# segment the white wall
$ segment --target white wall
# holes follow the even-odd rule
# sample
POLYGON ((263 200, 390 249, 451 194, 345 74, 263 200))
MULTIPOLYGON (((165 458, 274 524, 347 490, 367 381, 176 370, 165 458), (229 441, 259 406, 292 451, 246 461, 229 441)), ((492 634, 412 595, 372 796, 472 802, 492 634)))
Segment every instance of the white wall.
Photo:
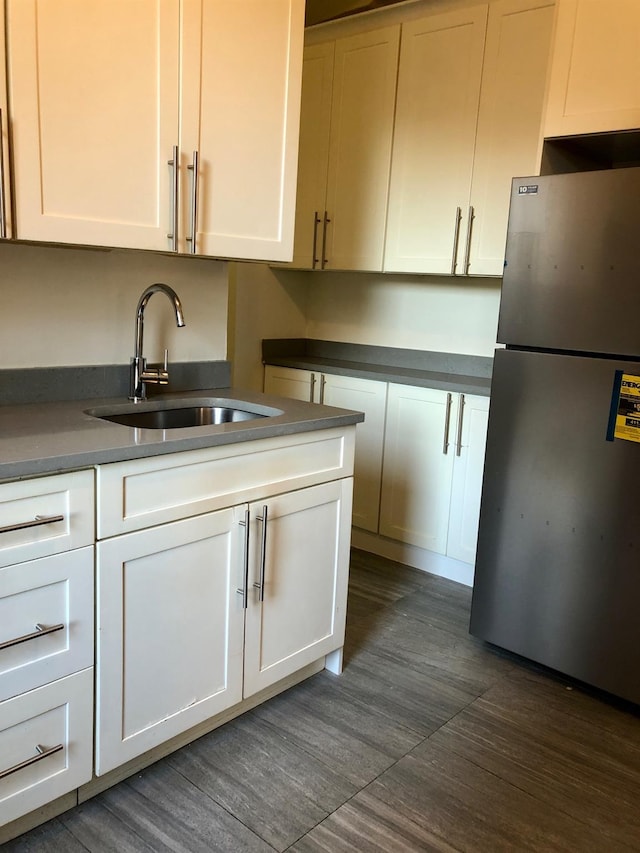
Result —
POLYGON ((227 265, 221 261, 120 250, 83 249, 0 242, 1 307, 0 316, 0 368, 128 363, 133 354, 136 306, 142 292, 150 284, 160 281, 173 286, 182 301, 186 327, 177 330, 171 305, 163 294, 154 294, 145 312, 145 354, 151 362, 160 360, 165 346, 169 349, 169 361, 225 360, 227 344, 227 265))
POLYGON ((261 346, 263 338, 306 337, 307 286, 308 274, 274 269, 262 264, 235 263, 230 265, 229 346, 229 356, 232 362, 232 385, 261 391, 263 386, 263 372, 261 346))
POLYGON ((501 282, 497 279, 455 279, 443 277, 340 273, 311 273, 312 283, 308 288, 307 336, 315 339, 486 356, 492 356, 495 346, 501 282))
POLYGON ((488 356, 494 354, 501 282, 497 279, 456 280, 444 277, 418 276, 395 276, 369 273, 303 272, 273 269, 260 264, 232 264, 230 303, 230 355, 234 370, 233 385, 259 390, 262 386, 261 344, 262 338, 301 337, 363 344, 488 356))

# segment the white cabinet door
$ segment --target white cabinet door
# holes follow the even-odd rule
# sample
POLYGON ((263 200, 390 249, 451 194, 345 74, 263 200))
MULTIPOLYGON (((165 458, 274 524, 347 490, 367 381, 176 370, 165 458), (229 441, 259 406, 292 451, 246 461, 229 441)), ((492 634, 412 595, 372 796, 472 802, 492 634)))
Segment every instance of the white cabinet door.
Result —
POLYGON ((244 695, 248 697, 342 646, 344 641, 349 557, 352 480, 348 478, 271 498, 251 505, 251 553, 249 581, 249 599, 246 612, 245 641, 244 695))
POLYGON ((323 374, 321 382, 322 401, 327 405, 350 409, 363 412, 366 420, 356 425, 353 509, 352 525, 376 533, 378 528, 386 406, 387 382, 328 374, 323 374))
POLYGON ((544 137, 550 137, 640 128, 640 4, 634 0, 556 0, 556 22, 549 89, 544 126, 544 137))
POLYGON ((394 117, 400 29, 398 25, 342 39, 336 41, 331 120, 331 128, 325 220, 322 224, 324 253, 321 266, 329 269, 381 271, 382 266, 394 117))
POLYGON ((326 205, 326 192, 330 131, 331 105, 335 46, 333 42, 329 42, 305 47, 303 64, 298 169, 293 266, 298 268, 313 269, 322 267, 322 229, 326 205))
POLYGON ((265 365, 264 393, 276 395, 307 402, 317 402, 315 395, 316 380, 313 372, 302 369, 265 365))
POLYGON ((168 250, 171 218, 171 172, 168 162, 178 141, 178 94, 179 0, 39 0, 7 0, 8 62, 15 200, 14 236, 24 239, 168 250))
POLYGON ((239 510, 228 509, 102 541, 97 546, 97 679, 96 775, 102 774, 239 702, 242 696, 243 598, 235 592, 242 584, 242 529, 238 523, 245 517, 239 510))
POLYGON ((451 500, 447 546, 447 555, 464 562, 473 564, 475 559, 488 420, 489 398, 472 395, 459 395, 458 424, 458 434, 456 438, 455 459, 451 489, 451 500))
POLYGON ((193 218, 194 170, 186 170, 194 151, 198 152, 195 252, 207 255, 280 261, 292 260, 304 21, 304 0, 182 0, 183 24, 181 126, 180 136, 183 212, 180 234, 182 251, 193 251, 193 243, 183 242, 192 234, 193 218))
POLYGON ((457 415, 457 395, 439 390, 390 383, 388 394, 380 518, 380 534, 442 554, 446 553, 451 482, 455 453, 453 430, 457 415))
POLYGON ((480 90, 487 11, 486 4, 427 17, 403 25, 388 215, 384 265, 385 271, 447 274, 462 271, 463 243, 460 234, 466 231, 480 90))
POLYGON ((538 146, 553 22, 553 2, 547 0, 500 0, 490 6, 485 50, 471 193, 471 205, 475 214, 471 224, 467 272, 472 275, 502 276, 512 177, 538 173, 538 146))

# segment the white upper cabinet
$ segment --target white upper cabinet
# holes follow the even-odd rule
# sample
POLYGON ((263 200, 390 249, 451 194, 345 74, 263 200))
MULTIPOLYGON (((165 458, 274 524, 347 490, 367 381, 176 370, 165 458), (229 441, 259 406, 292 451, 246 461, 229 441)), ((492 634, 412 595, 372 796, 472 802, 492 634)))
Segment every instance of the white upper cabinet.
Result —
POLYGON ((8 0, 8 61, 16 219, 13 236, 25 239, 188 252, 221 256, 280 260, 291 257, 292 246, 304 9, 302 0, 84 0, 8 0))
POLYGON ((292 258, 296 184, 303 41, 304 7, 302 0, 183 0, 182 89, 180 133, 182 209, 181 250, 216 256, 285 261, 292 258), (197 152, 197 183, 195 191, 193 162, 193 152, 197 152))
POLYGON ((544 137, 550 137, 640 128, 640 2, 632 0, 557 0, 556 22, 549 88, 544 126, 544 137))
POLYGON ((400 28, 395 26, 339 40, 336 44, 326 208, 328 218, 323 267, 344 270, 381 270, 383 253, 393 130, 400 28))
POLYGON ((14 236, 24 239, 169 250, 171 171, 167 163, 177 142, 178 92, 179 3, 175 0, 138 0, 134 2, 100 0, 8 0, 9 87, 16 216, 14 236))
POLYGON ((393 157, 389 201, 388 226, 384 265, 385 271, 439 273, 455 273, 462 226, 461 218, 466 218, 470 191, 483 56, 487 7, 481 5, 436 15, 403 25, 393 157))
POLYGON ((313 269, 321 267, 322 230, 325 211, 333 74, 335 46, 333 42, 305 47, 303 66, 297 190, 293 266, 300 268, 313 269))
POLYGON ((484 4, 429 17, 404 24, 398 86, 398 95, 384 271, 468 275, 502 275, 511 178, 537 171, 537 152, 553 14, 552 0, 499 0, 488 7, 484 4))
POLYGON ((481 94, 474 158, 470 205, 475 215, 468 233, 468 273, 472 275, 502 275, 512 177, 538 174, 538 145, 553 22, 553 3, 548 0, 503 0, 490 6, 484 60, 481 94))
POLYGON ((305 53, 296 226, 295 265, 302 268, 381 271, 382 265, 394 117, 400 26, 396 25, 307 47, 305 53))

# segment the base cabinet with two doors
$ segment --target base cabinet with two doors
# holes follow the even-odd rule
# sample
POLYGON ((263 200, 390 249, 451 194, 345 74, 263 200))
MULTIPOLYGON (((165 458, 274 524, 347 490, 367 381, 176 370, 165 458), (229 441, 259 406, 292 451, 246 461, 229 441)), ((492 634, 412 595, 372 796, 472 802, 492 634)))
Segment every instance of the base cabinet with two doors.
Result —
POLYGON ((475 555, 488 418, 489 398, 480 396, 285 367, 265 365, 265 392, 360 410, 366 419, 356 427, 353 524, 360 529, 471 564, 475 563, 475 555))
POLYGON ((0 707, 0 828, 49 802, 119 767, 151 750, 202 724, 210 728, 256 703, 325 665, 340 672, 345 627, 352 501, 354 425, 97 466, 95 475, 97 529, 94 537, 94 470, 0 485, 0 503, 6 499, 14 532, 0 530, 0 707), (95 754, 94 749, 94 547, 95 551, 95 754), (25 524, 34 514, 52 520, 50 524, 25 524), (70 527, 81 532, 72 539, 64 530, 70 527), (27 534, 34 540, 28 547, 21 545, 27 534))

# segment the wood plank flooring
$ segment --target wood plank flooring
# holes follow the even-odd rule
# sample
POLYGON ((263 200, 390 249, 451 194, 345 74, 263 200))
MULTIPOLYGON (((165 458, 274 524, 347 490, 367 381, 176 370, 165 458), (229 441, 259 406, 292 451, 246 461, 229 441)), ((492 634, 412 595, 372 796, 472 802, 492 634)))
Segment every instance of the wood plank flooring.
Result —
POLYGON ((299 853, 403 853, 413 851, 620 853, 640 850, 640 710, 588 690, 480 642, 468 635, 470 589, 356 550, 352 557, 345 669, 341 677, 322 672, 97 797, 2 847, 4 853, 171 851, 189 853, 204 851, 295 851, 299 853))

